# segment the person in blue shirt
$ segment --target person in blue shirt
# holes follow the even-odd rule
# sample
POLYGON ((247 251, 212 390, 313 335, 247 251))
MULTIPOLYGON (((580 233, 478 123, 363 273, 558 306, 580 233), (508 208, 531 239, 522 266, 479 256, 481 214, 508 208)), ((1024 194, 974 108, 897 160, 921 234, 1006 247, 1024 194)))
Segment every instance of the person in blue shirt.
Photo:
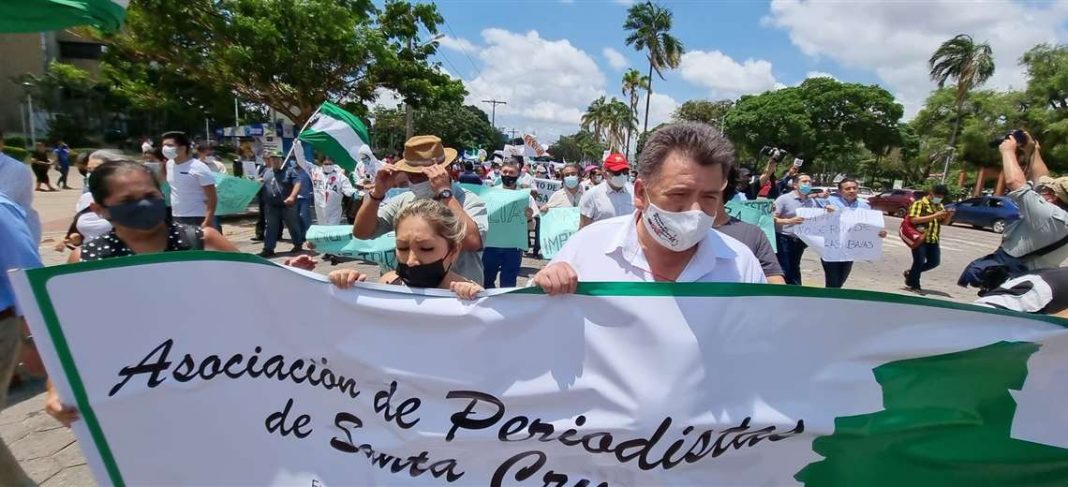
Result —
POLYGON ((280 152, 276 151, 268 154, 266 166, 262 175, 262 197, 266 228, 264 235, 264 249, 258 255, 268 258, 275 256, 275 247, 280 236, 283 223, 289 231, 294 245, 293 252, 299 252, 303 245, 303 233, 299 231, 301 226, 295 208, 302 184, 294 168, 298 164, 282 165, 280 152))
MULTIPOLYGON (((829 197, 825 201, 825 206, 844 211, 860 209, 870 210, 871 208, 867 201, 859 198, 859 184, 854 178, 845 178, 838 183, 838 193, 829 197)), ((842 288, 852 271, 853 261, 835 262, 821 260, 825 275, 825 288, 842 288)), ((880 232, 880 237, 884 237, 888 234, 885 229, 880 232)))
MULTIPOLYGON (((15 296, 6 271, 13 269, 23 269, 41 267, 36 242, 27 223, 27 214, 19 205, 0 192, 0 233, 4 242, 0 245, 0 410, 6 405, 7 393, 15 368, 21 356, 20 351, 24 343, 22 332, 23 320, 16 306, 15 296)), ((6 445, 0 439, 0 484, 9 485, 35 485, 22 469, 6 445)), ((27 339, 25 344, 30 347, 32 343, 27 339)))
POLYGON ((303 244, 307 232, 312 224, 312 210, 314 203, 314 193, 313 182, 310 174, 294 160, 287 165, 292 167, 300 183, 296 203, 292 209, 296 214, 296 220, 299 225, 298 229, 300 244, 297 244, 297 236, 294 236, 294 253, 303 250, 303 244))
POLYGON ((57 185, 62 189, 72 189, 68 184, 68 174, 70 167, 70 149, 64 141, 60 140, 52 150, 56 157, 57 165, 57 169, 60 175, 57 185))

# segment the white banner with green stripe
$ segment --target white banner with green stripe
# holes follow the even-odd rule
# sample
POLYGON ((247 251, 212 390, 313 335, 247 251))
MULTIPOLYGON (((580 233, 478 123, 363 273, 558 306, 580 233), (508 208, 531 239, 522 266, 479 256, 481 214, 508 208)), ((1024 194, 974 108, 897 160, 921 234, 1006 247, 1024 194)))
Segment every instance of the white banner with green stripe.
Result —
POLYGON ((349 172, 354 171, 356 162, 361 156, 361 148, 369 144, 370 138, 368 130, 360 119, 340 107, 329 102, 324 102, 317 112, 308 122, 306 127, 299 135, 299 139, 310 144, 317 150, 333 158, 335 162, 349 172))
POLYGON ((129 0, 1 0, 0 5, 0 33, 19 32, 43 32, 61 30, 69 27, 90 26, 113 32, 119 29, 125 19, 129 0))
POLYGON ((82 411, 74 429, 99 483, 121 485, 603 485, 607 486, 742 485, 885 486, 942 485, 1054 486, 1068 480, 1068 332, 1064 321, 933 300, 869 292, 766 285, 582 283, 576 295, 549 297, 531 289, 462 302, 445 291, 415 291, 373 284, 340 291, 322 278, 239 253, 173 252, 14 272, 16 294, 61 397, 82 411))

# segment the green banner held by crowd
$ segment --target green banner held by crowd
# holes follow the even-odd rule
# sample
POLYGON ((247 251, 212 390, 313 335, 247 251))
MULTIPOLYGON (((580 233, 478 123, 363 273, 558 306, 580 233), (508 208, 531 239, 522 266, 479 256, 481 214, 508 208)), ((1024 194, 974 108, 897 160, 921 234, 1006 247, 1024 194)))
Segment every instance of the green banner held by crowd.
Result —
POLYGON ((773 249, 777 250, 775 235, 774 221, 772 215, 773 200, 767 199, 757 199, 759 200, 741 201, 731 201, 726 204, 726 209, 729 215, 739 219, 744 222, 756 225, 762 229, 769 240, 773 249))
POLYGON ((352 236, 352 225, 312 225, 306 234, 306 241, 314 246, 315 250, 321 253, 358 259, 377 263, 383 271, 392 270, 396 268, 395 239, 395 232, 390 232, 375 239, 365 240, 357 239, 352 236))
POLYGON ((528 229, 526 215, 526 210, 529 206, 530 191, 522 190, 510 190, 474 185, 461 184, 460 186, 475 193, 485 202, 488 214, 489 228, 484 245, 486 247, 528 249, 528 229))
POLYGON ((572 235, 578 231, 580 216, 578 207, 569 208, 553 208, 541 215, 541 226, 540 239, 542 256, 547 259, 552 259, 572 235))

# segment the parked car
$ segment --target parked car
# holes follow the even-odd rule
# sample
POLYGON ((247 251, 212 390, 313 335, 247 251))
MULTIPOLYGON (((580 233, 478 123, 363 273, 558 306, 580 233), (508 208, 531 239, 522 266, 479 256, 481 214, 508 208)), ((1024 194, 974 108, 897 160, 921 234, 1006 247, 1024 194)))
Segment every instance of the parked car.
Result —
POLYGON ((977 228, 989 228, 999 234, 1004 232, 1006 224, 1020 218, 1019 209, 1011 199, 999 196, 983 196, 964 200, 958 203, 946 204, 946 210, 953 209, 955 213, 950 224, 962 223, 971 225, 977 228))
POLYGON ((871 188, 867 187, 860 186, 858 189, 858 198, 865 200, 869 200, 875 196, 876 194, 871 188))
POLYGON ((913 202, 923 197, 926 193, 925 191, 906 189, 895 189, 870 198, 868 201, 873 210, 877 210, 898 217, 904 217, 907 213, 909 208, 913 202))

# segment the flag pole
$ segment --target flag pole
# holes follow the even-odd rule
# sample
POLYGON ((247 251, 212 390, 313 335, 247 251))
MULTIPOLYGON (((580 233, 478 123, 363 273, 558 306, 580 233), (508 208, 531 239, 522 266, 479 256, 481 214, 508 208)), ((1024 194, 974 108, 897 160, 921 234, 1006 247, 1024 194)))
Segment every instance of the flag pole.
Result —
POLYGON ((280 167, 284 168, 288 165, 289 159, 292 155, 295 148, 298 144, 300 134, 305 130, 310 122, 320 111, 322 107, 322 103, 307 119, 304 124, 301 128, 296 134, 294 142, 291 146, 284 159, 283 160, 283 165, 280 167))

